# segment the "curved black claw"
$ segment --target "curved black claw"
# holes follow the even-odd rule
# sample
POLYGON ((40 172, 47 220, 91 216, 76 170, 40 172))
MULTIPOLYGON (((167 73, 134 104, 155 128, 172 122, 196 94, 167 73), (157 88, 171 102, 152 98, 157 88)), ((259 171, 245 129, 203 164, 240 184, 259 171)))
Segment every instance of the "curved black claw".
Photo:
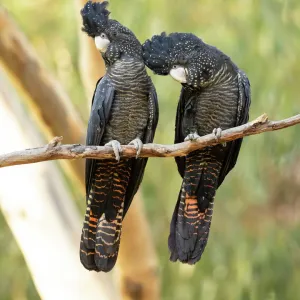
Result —
POLYGON ((128 144, 130 145, 134 145, 136 149, 137 153, 136 151, 136 158, 138 158, 143 147, 143 142, 138 138, 137 138, 133 140, 128 144))
POLYGON ((116 140, 111 140, 111 141, 105 144, 105 146, 107 146, 112 147, 115 155, 116 160, 119 162, 120 160, 120 154, 122 151, 121 144, 116 140))
POLYGON ((195 133, 188 134, 188 136, 183 140, 186 141, 194 141, 198 139, 199 137, 200 139, 200 137, 197 132, 193 132, 195 133))

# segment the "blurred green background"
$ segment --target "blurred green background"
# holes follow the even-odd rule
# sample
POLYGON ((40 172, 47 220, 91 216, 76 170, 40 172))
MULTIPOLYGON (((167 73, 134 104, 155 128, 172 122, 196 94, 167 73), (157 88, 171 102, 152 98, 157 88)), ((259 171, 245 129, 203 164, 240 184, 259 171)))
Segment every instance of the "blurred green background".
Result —
MULTIPOLYGON (((237 165, 217 192, 214 214, 209 241, 201 261, 194 267, 170 263, 167 242, 170 220, 180 186, 180 179, 173 159, 150 159, 142 186, 142 193, 158 254, 162 286, 162 299, 248 300, 265 299, 300 299, 300 134, 299 125, 283 130, 245 138, 237 165)), ((271 119, 281 119, 300 113, 300 2, 296 0, 287 1, 275 0, 260 1, 256 0, 192 0, 186 1, 172 0, 110 0, 111 16, 135 32, 141 42, 155 34, 165 31, 192 32, 229 55, 237 65, 247 73, 252 86, 252 102, 250 118, 254 119, 266 111, 271 119)), ((42 60, 63 84, 82 115, 87 119, 87 111, 84 93, 78 71, 78 13, 72 0, 51 1, 47 0, 1 0, 35 47, 42 60)), ((0 221, 0 299, 39 299, 22 256, 2 215, 0 221)), ((158 77, 151 74, 158 93, 160 105, 160 118, 155 140, 159 143, 173 143, 174 121, 180 85, 168 77, 158 77)))

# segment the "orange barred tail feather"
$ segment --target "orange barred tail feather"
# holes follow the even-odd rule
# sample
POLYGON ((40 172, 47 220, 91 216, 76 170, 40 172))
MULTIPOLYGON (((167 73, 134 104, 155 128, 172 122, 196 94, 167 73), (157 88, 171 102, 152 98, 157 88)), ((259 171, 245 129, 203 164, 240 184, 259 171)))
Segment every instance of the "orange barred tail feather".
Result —
POLYGON ((109 223, 103 216, 99 221, 97 229, 96 239, 95 258, 95 262, 98 269, 102 271, 107 272, 111 270, 114 266, 116 262, 119 250, 121 234, 122 228, 123 206, 119 211, 115 220, 109 223))
POLYGON ((193 264, 200 260, 208 239, 213 210, 214 198, 217 187, 218 175, 221 169, 221 163, 209 154, 205 155, 205 152, 200 154, 198 150, 187 156, 186 163, 186 167, 183 181, 175 209, 173 215, 170 228, 169 242, 169 249, 171 253, 170 260, 175 261, 179 260, 184 263, 193 264))
POLYGON ((108 272, 113 268, 116 262, 119 250, 122 227, 123 211, 123 206, 119 211, 117 215, 116 219, 110 222, 106 220, 105 215, 100 218, 97 225, 95 229, 95 243, 93 248, 89 249, 84 241, 83 234, 82 234, 80 248, 80 258, 82 263, 86 269, 91 270, 99 271, 108 272))
POLYGON ((95 246, 95 241, 97 225, 100 213, 100 206, 95 206, 94 204, 92 208, 92 201, 91 196, 93 192, 93 190, 89 197, 87 204, 87 206, 84 223, 83 225, 82 236, 81 238, 83 242, 88 249, 93 249, 95 246))
MULTIPOLYGON (((80 259, 85 268, 89 270, 93 270, 97 271, 98 270, 94 259, 96 238, 96 234, 99 215, 94 214, 91 208, 93 190, 91 192, 88 200, 87 207, 81 236, 80 249, 80 259)), ((99 211, 99 207, 98 210, 95 211, 99 211)))
POLYGON ((129 181, 131 166, 130 160, 121 160, 120 162, 112 161, 104 161, 98 160, 97 166, 93 182, 88 197, 86 213, 81 237, 80 252, 80 259, 85 268, 91 270, 108 272, 112 269, 116 262, 118 254, 120 242, 124 209, 124 204, 126 191, 129 181))
POLYGON ((91 188, 88 195, 87 203, 87 207, 85 215, 82 233, 82 238, 86 248, 89 249, 94 249, 96 240, 96 233, 98 221, 102 214, 105 210, 106 203, 111 201, 112 193, 112 184, 115 180, 113 175, 116 167, 117 162, 109 160, 107 162, 99 160, 96 165, 96 168, 91 188))
POLYGON ((98 269, 96 265, 94 257, 95 253, 95 250, 91 249, 88 249, 85 244, 82 237, 81 236, 80 249, 80 260, 84 267, 88 270, 93 271, 91 270, 98 271, 98 269))

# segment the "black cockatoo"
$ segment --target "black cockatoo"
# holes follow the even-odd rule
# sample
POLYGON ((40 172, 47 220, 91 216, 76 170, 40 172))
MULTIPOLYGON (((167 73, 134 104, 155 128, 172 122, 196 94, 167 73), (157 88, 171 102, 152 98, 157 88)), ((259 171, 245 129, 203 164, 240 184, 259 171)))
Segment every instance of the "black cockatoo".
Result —
MULTIPOLYGON (((147 40, 143 46, 143 55, 145 64, 157 74, 162 75, 170 75, 182 84, 182 88, 178 105, 175 130, 175 143, 196 139, 196 138, 213 132, 218 140, 222 129, 226 129, 243 124, 247 122, 250 103, 250 86, 247 76, 233 63, 229 57, 216 48, 206 44, 193 34, 181 33, 173 33, 169 35, 163 34, 154 36, 151 40, 147 40)), ((171 261, 179 260, 184 263, 193 264, 200 259, 207 243, 212 216, 215 192, 236 163, 242 141, 240 139, 223 145, 218 145, 195 151, 184 157, 175 157, 178 170, 183 179, 175 210, 172 218, 168 243, 171 254, 171 261)))
POLYGON ((156 91, 150 78, 147 74, 142 56, 142 46, 133 33, 128 29, 115 20, 109 19, 108 2, 96 3, 88 1, 81 11, 83 23, 82 30, 94 39, 96 47, 101 53, 106 65, 106 75, 98 81, 93 97, 86 142, 87 145, 105 145, 113 147, 117 160, 102 160, 86 159, 86 196, 87 206, 80 244, 80 259, 85 268, 91 270, 109 272, 116 263, 119 248, 122 226, 122 221, 141 182, 147 161, 145 158, 120 159, 120 145, 130 143, 136 146, 138 156, 143 143, 149 143, 153 141, 158 119, 158 107, 156 91))

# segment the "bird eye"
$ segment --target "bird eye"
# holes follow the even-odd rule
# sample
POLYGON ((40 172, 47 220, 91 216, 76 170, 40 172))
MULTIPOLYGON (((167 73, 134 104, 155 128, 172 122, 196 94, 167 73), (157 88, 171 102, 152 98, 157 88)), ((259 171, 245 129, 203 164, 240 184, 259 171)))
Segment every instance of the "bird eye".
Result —
POLYGON ((177 69, 178 66, 177 65, 173 65, 173 69, 177 69))
POLYGON ((103 39, 107 39, 107 37, 105 33, 101 33, 100 37, 103 39))

